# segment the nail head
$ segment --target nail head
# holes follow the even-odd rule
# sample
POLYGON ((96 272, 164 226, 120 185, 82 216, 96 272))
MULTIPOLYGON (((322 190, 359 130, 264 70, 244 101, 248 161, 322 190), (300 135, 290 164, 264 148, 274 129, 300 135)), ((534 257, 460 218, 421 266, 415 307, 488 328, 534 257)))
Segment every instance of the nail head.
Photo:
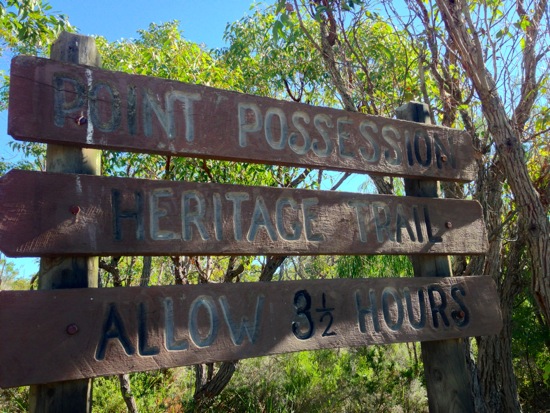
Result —
POLYGON ((85 125, 87 122, 87 118, 83 116, 81 116, 75 119, 75 123, 80 126, 85 125))
POLYGON ((72 335, 76 334, 79 330, 78 326, 77 325, 73 323, 74 324, 69 324, 66 329, 67 334, 72 335))

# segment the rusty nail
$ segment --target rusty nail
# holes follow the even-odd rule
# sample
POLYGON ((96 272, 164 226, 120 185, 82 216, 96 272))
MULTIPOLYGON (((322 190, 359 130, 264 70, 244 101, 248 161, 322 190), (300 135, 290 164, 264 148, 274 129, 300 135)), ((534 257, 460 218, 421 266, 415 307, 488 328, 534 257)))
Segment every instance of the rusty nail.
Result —
POLYGON ((447 221, 445 224, 445 227, 449 229, 452 228, 452 223, 451 221, 447 221))
POLYGON ((465 317, 465 315, 464 311, 459 311, 457 314, 458 318, 462 318, 461 319, 465 317))
POLYGON ((73 323, 74 324, 69 324, 66 329, 67 334, 72 335, 76 334, 79 330, 78 326, 77 325, 73 323))
POLYGON ((87 118, 82 115, 75 119, 76 124, 80 126, 86 124, 87 122, 87 118))
POLYGON ((441 155, 441 160, 442 162, 446 162, 447 160, 447 156, 445 155, 441 155))

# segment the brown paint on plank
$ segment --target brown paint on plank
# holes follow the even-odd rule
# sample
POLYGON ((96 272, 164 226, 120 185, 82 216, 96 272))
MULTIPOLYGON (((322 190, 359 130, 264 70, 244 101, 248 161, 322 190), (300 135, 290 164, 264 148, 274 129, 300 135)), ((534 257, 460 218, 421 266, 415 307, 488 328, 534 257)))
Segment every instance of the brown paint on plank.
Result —
POLYGON ((80 255, 269 255, 365 254, 479 254, 485 251, 487 242, 481 207, 476 201, 371 195, 353 193, 181 182, 45 173, 13 170, 0 179, 0 247, 7 256, 80 255))
POLYGON ((142 287, 45 291, 0 291, 0 330, 3 339, 0 348, 0 386, 5 387, 149 370, 202 363, 232 360, 274 354, 325 348, 350 347, 401 342, 439 340, 450 338, 496 334, 500 331, 502 322, 495 285, 491 277, 430 278, 391 278, 294 281, 264 283, 214 284, 187 286, 142 287))
POLYGON ((466 132, 440 127, 278 100, 156 78, 132 75, 26 56, 18 56, 12 60, 8 128, 10 134, 17 139, 107 149, 274 164, 301 167, 313 167, 372 174, 468 181, 476 178, 475 153, 471 138, 466 132))

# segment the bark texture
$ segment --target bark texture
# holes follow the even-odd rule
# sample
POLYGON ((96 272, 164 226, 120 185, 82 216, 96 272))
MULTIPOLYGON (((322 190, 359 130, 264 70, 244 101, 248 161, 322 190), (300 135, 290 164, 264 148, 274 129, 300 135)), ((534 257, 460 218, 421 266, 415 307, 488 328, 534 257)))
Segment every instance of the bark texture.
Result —
POLYGON ((529 20, 529 27, 525 36, 525 46, 523 50, 523 81, 519 103, 511 116, 507 113, 495 81, 485 66, 484 52, 469 12, 469 2, 465 0, 436 0, 448 32, 456 47, 460 62, 471 80, 482 104, 482 109, 489 131, 494 139, 504 175, 514 196, 516 205, 523 223, 533 275, 532 281, 535 298, 548 325, 550 321, 550 225, 545 208, 538 193, 529 176, 521 141, 523 130, 538 92, 539 84, 536 79, 536 66, 540 58, 534 54, 541 20, 547 7, 547 0, 535 2, 532 14, 528 16, 522 6, 521 2, 517 2, 518 14, 523 15, 529 20))
POLYGON ((128 374, 123 374, 118 376, 122 395, 124 401, 127 407, 129 413, 139 413, 135 400, 131 391, 130 380, 128 374))

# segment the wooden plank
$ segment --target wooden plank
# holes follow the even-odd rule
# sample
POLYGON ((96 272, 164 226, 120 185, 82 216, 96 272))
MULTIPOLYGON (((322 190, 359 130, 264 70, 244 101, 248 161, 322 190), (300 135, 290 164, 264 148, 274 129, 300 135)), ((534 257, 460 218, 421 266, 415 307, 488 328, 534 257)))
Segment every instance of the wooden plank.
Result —
POLYGON ((306 167, 312 167, 382 175, 432 177, 444 180, 470 181, 476 178, 475 154, 470 135, 462 131, 385 118, 237 93, 213 88, 62 63, 34 57, 18 56, 12 60, 11 73, 8 131, 16 139, 108 149, 306 167))
POLYGON ((500 331, 502 322, 495 284, 489 277, 458 277, 442 279, 388 278, 291 281, 267 283, 212 284, 179 286, 60 290, 56 291, 0 291, 0 331, 3 341, 0 351, 0 387, 9 387, 27 384, 107 375, 245 358, 314 349, 358 346, 495 334, 500 331))
POLYGON ((84 175, 56 174, 13 170, 0 180, 0 247, 7 256, 71 255, 251 255, 382 254, 479 254, 485 252, 487 243, 480 205, 475 201, 431 199, 336 192, 213 184, 100 177, 84 175))

